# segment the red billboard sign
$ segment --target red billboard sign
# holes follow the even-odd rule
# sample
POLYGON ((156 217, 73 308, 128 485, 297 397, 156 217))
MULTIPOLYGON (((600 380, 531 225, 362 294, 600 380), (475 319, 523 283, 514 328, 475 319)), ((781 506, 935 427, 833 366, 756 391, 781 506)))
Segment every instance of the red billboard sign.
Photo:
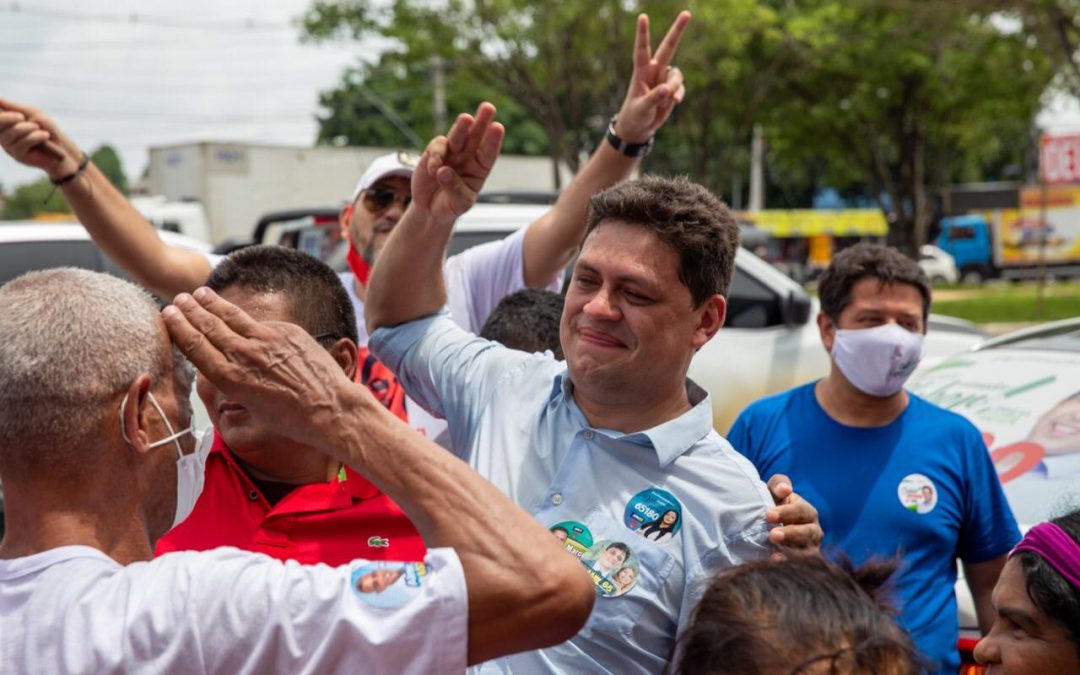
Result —
POLYGON ((1058 136, 1044 135, 1042 139, 1040 159, 1040 166, 1043 183, 1051 184, 1061 184, 1080 183, 1080 135, 1058 136))

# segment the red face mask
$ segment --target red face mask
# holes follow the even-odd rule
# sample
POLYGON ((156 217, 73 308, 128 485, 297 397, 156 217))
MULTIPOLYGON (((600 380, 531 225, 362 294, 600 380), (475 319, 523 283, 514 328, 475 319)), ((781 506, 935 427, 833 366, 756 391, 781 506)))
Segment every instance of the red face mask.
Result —
MULTIPOLYGON (((346 261, 350 270, 361 284, 366 286, 370 275, 370 267, 366 261, 362 258, 350 240, 348 247, 346 261)), ((354 206, 351 205, 346 208, 345 215, 345 223, 351 222, 353 214, 354 206)))

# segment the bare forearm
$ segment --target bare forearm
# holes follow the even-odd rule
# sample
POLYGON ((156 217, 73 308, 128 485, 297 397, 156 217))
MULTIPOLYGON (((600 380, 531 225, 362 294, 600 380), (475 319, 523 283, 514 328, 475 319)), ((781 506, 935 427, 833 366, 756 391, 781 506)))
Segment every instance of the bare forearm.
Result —
POLYGON ((971 593, 980 630, 984 635, 988 633, 993 625, 996 614, 992 602, 992 593, 994 587, 1007 559, 1005 555, 995 559, 980 563, 964 563, 965 579, 971 593))
POLYGON ((382 250, 372 271, 365 297, 365 319, 370 333, 380 326, 397 325, 436 312, 446 304, 446 292, 442 269, 445 252, 453 225, 440 225, 426 213, 411 207, 395 227, 382 250))
POLYGON ((612 148, 606 141, 602 141, 600 146, 561 194, 555 205, 546 214, 529 226, 523 246, 525 283, 531 287, 546 287, 572 258, 584 234, 589 200, 591 196, 630 177, 638 163, 637 159, 628 157, 612 148))
POLYGON ((62 187, 63 194, 78 218, 98 246, 119 266, 128 272, 140 283, 164 298, 170 298, 181 292, 189 292, 206 281, 210 271, 209 262, 198 253, 168 246, 160 238, 152 226, 91 162, 82 175, 62 187))
POLYGON ((430 547, 453 547, 460 558, 466 575, 469 597, 469 662, 476 663, 508 653, 554 644, 573 636, 587 617, 593 600, 592 586, 579 563, 560 548, 557 540, 533 518, 458 459, 411 430, 369 397, 358 396, 344 408, 348 413, 336 426, 340 436, 326 445, 334 449, 347 464, 364 475, 401 506, 430 547))

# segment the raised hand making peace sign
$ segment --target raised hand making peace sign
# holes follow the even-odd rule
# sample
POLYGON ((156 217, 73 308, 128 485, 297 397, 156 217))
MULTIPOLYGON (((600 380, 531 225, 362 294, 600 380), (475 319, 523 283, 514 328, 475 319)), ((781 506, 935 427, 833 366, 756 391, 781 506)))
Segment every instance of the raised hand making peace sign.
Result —
POLYGON ((649 18, 644 14, 639 14, 633 56, 633 71, 627 93, 617 118, 615 131, 618 136, 629 143, 642 143, 648 140, 666 121, 675 105, 683 100, 685 93, 682 72, 671 64, 684 31, 692 17, 687 10, 678 15, 653 55, 650 45, 649 18))
POLYGON ((494 121, 495 107, 486 101, 478 107, 475 116, 463 113, 457 119, 447 135, 434 138, 428 145, 412 177, 412 207, 428 212, 438 224, 449 225, 473 205, 498 156, 505 132, 503 125, 494 121))

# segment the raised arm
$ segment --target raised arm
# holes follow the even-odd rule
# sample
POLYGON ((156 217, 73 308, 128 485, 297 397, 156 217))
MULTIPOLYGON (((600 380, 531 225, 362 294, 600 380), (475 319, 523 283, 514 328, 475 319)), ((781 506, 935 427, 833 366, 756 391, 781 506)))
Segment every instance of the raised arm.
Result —
POLYGON ((303 330, 291 324, 259 323, 206 288, 181 296, 162 313, 176 344, 214 385, 276 431, 338 459, 365 476, 402 507, 429 547, 454 547, 466 576, 469 611, 468 662, 473 664, 507 654, 548 646, 570 638, 587 621, 596 591, 577 559, 563 552, 557 540, 546 529, 460 460, 416 433, 378 404, 364 388, 353 385, 329 354, 303 330))
MULTIPOLYGON (((546 287, 570 261, 582 239, 589 199, 592 195, 628 178, 640 162, 640 157, 629 157, 603 139, 596 151, 564 190, 551 210, 529 226, 523 244, 524 277, 526 285, 536 288, 546 287)), ((683 33, 691 18, 690 12, 684 11, 678 15, 654 54, 650 50, 649 19, 644 13, 638 17, 636 37, 633 52, 633 71, 624 101, 618 113, 614 126, 615 135, 628 144, 637 145, 648 142, 666 121, 673 109, 684 98, 683 74, 671 64, 683 33)))
POLYGON ((166 245, 158 236, 153 227, 91 162, 83 171, 77 172, 84 153, 50 118, 34 108, 0 99, 0 145, 16 161, 41 169, 54 181, 77 173, 77 177, 59 187, 81 223, 99 247, 118 265, 144 286, 164 298, 170 298, 179 292, 190 291, 205 282, 210 272, 210 262, 197 252, 166 245))
POLYGON ((365 297, 365 316, 369 333, 381 326, 400 324, 436 312, 446 304, 446 292, 442 271, 444 256, 454 222, 475 203, 477 195, 498 156, 504 134, 503 125, 494 122, 495 108, 489 103, 482 103, 474 116, 466 114, 459 115, 447 136, 435 137, 425 150, 412 176, 412 203, 391 233, 372 271, 365 297))

